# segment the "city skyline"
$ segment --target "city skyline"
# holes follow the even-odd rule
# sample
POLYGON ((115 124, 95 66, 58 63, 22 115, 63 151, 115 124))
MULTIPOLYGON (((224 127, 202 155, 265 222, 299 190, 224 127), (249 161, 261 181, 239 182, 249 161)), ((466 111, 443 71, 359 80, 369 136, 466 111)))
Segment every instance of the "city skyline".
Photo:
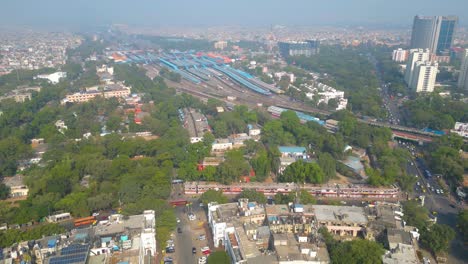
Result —
POLYGON ((208 26, 231 25, 254 26, 268 26, 272 24, 291 25, 338 26, 411 27, 414 15, 430 16, 435 15, 455 15, 459 17, 461 26, 467 25, 468 15, 460 11, 468 9, 468 2, 461 0, 451 0, 442 2, 433 0, 428 1, 418 0, 409 2, 401 0, 389 1, 378 0, 346 1, 342 0, 314 1, 297 0, 290 2, 276 0, 270 1, 261 0, 253 2, 244 0, 216 3, 206 0, 196 1, 178 0, 167 2, 142 0, 130 5, 121 0, 112 1, 108 0, 96 2, 88 0, 72 2, 64 5, 62 1, 54 0, 37 1, 21 0, 3 3, 3 7, 0 11, 0 23, 4 26, 14 25, 20 26, 80 28, 113 24, 121 24, 163 26, 208 26))

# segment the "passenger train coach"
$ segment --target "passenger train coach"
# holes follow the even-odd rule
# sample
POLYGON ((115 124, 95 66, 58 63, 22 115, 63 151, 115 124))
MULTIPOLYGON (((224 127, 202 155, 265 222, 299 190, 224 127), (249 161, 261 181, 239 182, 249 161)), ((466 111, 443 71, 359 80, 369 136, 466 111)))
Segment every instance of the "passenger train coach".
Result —
POLYGON ((395 199, 399 197, 400 191, 398 187, 394 186, 382 188, 378 188, 363 184, 348 184, 310 185, 312 184, 299 185, 292 183, 238 183, 229 185, 225 185, 217 183, 207 182, 185 182, 184 185, 185 194, 194 195, 202 194, 208 190, 221 190, 226 194, 230 194, 235 195, 240 193, 246 189, 253 189, 258 192, 261 192, 268 196, 272 196, 278 193, 282 193, 284 194, 301 189, 307 190, 311 194, 316 197, 343 198, 370 199, 395 199))

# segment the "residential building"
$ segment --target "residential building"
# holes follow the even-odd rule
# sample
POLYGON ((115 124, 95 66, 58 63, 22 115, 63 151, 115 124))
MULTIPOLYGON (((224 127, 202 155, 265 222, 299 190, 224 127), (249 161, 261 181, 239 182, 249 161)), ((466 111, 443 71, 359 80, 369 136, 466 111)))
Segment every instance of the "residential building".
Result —
POLYGON ((312 233, 314 229, 314 213, 313 208, 309 205, 304 205, 295 203, 297 204, 285 205, 281 204, 277 205, 269 205, 265 207, 267 218, 267 223, 272 233, 282 233, 301 234, 308 235, 312 233))
POLYGON ((219 49, 223 50, 223 49, 227 48, 228 45, 227 41, 218 41, 214 43, 214 47, 215 49, 219 49))
POLYGON ((405 81, 408 85, 411 84, 412 80, 412 75, 416 66, 417 61, 418 62, 423 62, 430 61, 430 50, 428 49, 411 49, 409 52, 409 56, 404 77, 405 81))
POLYGON ((440 56, 448 56, 454 39, 455 29, 458 22, 458 17, 454 16, 415 16, 413 26, 410 47, 412 49, 429 49, 431 53, 440 56))
POLYGON ((461 136, 461 137, 468 138, 468 123, 456 122, 454 127, 455 128, 450 131, 453 133, 455 133, 461 136))
POLYGON ((468 92, 468 49, 464 49, 462 57, 462 62, 461 66, 460 71, 458 82, 458 86, 460 89, 467 90, 468 92))
POLYGON ((285 76, 289 78, 289 81, 290 83, 294 83, 296 79, 294 74, 293 73, 289 73, 282 71, 283 72, 278 72, 274 73, 274 75, 277 79, 281 80, 282 77, 285 76))
POLYGON ((408 85, 410 89, 416 92, 433 92, 438 69, 438 64, 435 62, 431 62, 430 57, 430 52, 428 49, 424 50, 420 49, 411 49, 409 57, 407 64, 405 75, 405 80, 408 85))
POLYGON ((233 148, 233 143, 228 139, 217 139, 212 143, 212 147, 211 151, 214 153, 218 152, 219 153, 224 153, 225 151, 233 148))
POLYGON ((410 89, 418 93, 420 92, 424 92, 428 93, 433 92, 435 84, 437 74, 438 70, 438 63, 434 62, 416 62, 415 68, 411 78, 411 82, 409 85, 410 89))
POLYGON ((392 60, 398 62, 403 62, 407 60, 408 58, 408 50, 404 50, 401 48, 396 49, 398 50, 393 50, 392 56, 392 60))
POLYGON ((191 144, 199 142, 203 141, 204 134, 211 131, 207 119, 202 113, 195 109, 189 108, 179 109, 179 116, 183 124, 183 127, 188 130, 191 144))
POLYGON ((316 221, 318 225, 326 227, 330 233, 340 236, 356 237, 360 233, 364 233, 368 224, 368 220, 364 211, 363 207, 342 206, 314 205, 312 205, 313 209, 314 209, 316 221))
POLYGON ((313 55, 318 54, 320 49, 320 41, 316 40, 308 40, 306 41, 298 41, 282 42, 278 42, 279 51, 280 53, 283 57, 296 56, 304 56, 309 57, 313 55))
POLYGON ((4 177, 3 182, 6 186, 10 188, 10 192, 9 197, 14 198, 22 198, 26 199, 29 191, 28 187, 25 185, 24 180, 24 176, 20 174, 18 174, 12 177, 4 177))
POLYGON ((382 257, 383 264, 419 264, 420 262, 415 251, 413 246, 400 243, 399 243, 396 248, 385 253, 382 257))
POLYGON ((297 263, 306 264, 325 264, 330 262, 329 254, 326 248, 325 244, 314 243, 310 243, 307 241, 307 237, 301 236, 297 236, 290 234, 272 234, 272 247, 276 252, 277 259, 278 263, 283 264, 293 264, 297 263), (303 238, 306 238, 305 243, 303 238))
POLYGON ((62 104, 69 103, 77 103, 86 102, 100 96, 104 98, 111 98, 115 97, 120 98, 128 98, 131 94, 131 88, 127 87, 121 83, 113 84, 106 85, 102 88, 97 86, 93 87, 86 88, 86 91, 76 93, 67 95, 65 99, 62 100, 62 104))

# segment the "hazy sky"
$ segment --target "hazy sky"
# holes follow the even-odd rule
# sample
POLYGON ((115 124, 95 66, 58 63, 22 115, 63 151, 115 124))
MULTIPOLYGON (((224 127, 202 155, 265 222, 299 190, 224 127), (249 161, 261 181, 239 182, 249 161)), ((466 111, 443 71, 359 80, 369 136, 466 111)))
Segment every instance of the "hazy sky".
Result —
POLYGON ((414 15, 459 15, 461 25, 468 25, 468 0, 167 0, 163 1, 159 0, 1 0, 0 17, 0 25, 5 26, 10 25, 47 26, 45 25, 75 26, 80 25, 87 26, 119 23, 137 25, 171 26, 200 25, 208 26, 215 25, 242 25, 267 26, 272 24, 293 25, 366 25, 374 24, 380 26, 410 26, 414 15))

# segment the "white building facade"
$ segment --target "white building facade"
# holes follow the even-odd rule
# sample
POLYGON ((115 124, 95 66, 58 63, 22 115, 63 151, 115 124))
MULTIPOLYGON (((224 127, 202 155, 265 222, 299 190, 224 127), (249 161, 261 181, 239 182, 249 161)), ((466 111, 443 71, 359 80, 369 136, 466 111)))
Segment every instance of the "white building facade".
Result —
POLYGON ((462 60, 461 68, 460 69, 460 73, 458 81, 458 87, 461 89, 468 90, 468 49, 465 49, 463 53, 462 60))

